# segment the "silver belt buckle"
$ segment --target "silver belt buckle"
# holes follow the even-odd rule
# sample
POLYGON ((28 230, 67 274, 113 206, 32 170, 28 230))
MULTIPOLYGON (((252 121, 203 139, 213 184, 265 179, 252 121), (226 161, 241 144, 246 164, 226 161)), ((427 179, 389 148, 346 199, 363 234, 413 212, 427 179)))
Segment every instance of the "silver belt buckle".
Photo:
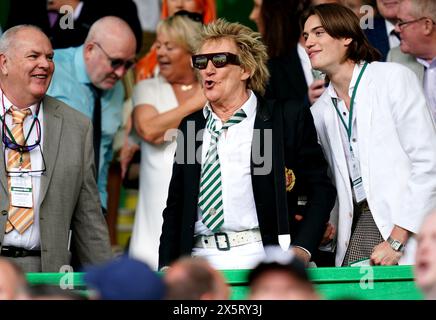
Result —
POLYGON ((230 244, 229 239, 227 233, 219 232, 215 233, 214 232, 215 243, 218 250, 223 251, 229 251, 230 249, 230 244), (220 247, 219 242, 219 237, 224 237, 226 244, 226 246, 222 247, 220 247))

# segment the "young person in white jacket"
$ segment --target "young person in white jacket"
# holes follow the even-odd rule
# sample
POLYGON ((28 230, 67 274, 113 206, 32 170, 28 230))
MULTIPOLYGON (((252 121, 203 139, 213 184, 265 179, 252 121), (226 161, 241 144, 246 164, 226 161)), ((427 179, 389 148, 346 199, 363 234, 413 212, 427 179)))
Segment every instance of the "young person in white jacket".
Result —
POLYGON ((419 81, 413 72, 398 64, 374 62, 381 56, 369 43, 359 25, 359 21, 352 11, 338 4, 325 4, 310 9, 303 17, 305 44, 313 68, 324 72, 329 82, 327 90, 311 108, 320 143, 330 167, 332 179, 337 189, 337 202, 330 219, 337 226, 336 251, 336 266, 363 264, 380 265, 413 264, 416 247, 415 235, 425 215, 436 207, 436 131, 419 81))

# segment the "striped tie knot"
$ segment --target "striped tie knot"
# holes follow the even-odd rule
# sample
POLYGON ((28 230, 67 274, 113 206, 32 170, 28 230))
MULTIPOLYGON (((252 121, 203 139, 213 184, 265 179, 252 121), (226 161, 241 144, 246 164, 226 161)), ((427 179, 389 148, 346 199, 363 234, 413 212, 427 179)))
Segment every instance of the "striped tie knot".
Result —
POLYGON ((27 116, 32 114, 32 112, 29 107, 23 110, 16 108, 18 107, 12 106, 9 110, 9 111, 12 116, 13 124, 22 124, 27 116))
POLYGON ((199 207, 202 213, 202 221, 211 231, 216 232, 221 228, 224 222, 224 218, 222 194, 222 188, 220 164, 217 147, 219 137, 222 132, 232 126, 239 123, 247 117, 246 113, 241 108, 227 121, 223 124, 221 128, 217 130, 217 121, 212 116, 212 112, 209 112, 206 126, 211 135, 210 145, 203 164, 202 164, 199 195, 198 202, 199 207))
POLYGON ((213 117, 211 111, 208 115, 207 124, 207 128, 211 134, 215 137, 219 137, 220 134, 225 130, 226 130, 232 126, 239 123, 247 117, 246 113, 241 109, 240 109, 228 120, 221 126, 221 129, 217 129, 217 122, 213 117))
POLYGON ((240 123, 243 120, 247 117, 246 113, 241 109, 240 109, 227 121, 223 124, 223 129, 227 129, 233 125, 240 123))

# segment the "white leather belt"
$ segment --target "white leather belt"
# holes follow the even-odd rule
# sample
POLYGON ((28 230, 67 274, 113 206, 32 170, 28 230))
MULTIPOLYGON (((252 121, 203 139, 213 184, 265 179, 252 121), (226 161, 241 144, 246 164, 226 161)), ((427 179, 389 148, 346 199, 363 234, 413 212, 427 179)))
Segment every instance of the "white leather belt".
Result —
POLYGON ((261 235, 259 229, 252 229, 244 231, 236 232, 217 232, 210 236, 196 236, 194 239, 194 247, 201 248, 215 248, 222 251, 227 251, 231 249, 229 248, 240 246, 247 244, 261 241, 261 235))

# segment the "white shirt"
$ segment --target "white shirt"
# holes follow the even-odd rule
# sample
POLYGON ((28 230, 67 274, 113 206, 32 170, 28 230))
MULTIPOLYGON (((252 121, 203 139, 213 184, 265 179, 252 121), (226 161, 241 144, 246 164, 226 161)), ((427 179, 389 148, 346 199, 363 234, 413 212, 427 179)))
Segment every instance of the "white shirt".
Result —
MULTIPOLYGON (((32 176, 34 223, 21 235, 14 229, 10 232, 4 235, 3 246, 14 246, 27 249, 40 249, 39 213, 40 201, 39 197, 40 193, 40 185, 41 177, 39 176, 32 176)), ((41 102, 38 118, 41 125, 40 138, 40 148, 38 147, 30 151, 31 165, 32 170, 38 170, 43 168, 42 155, 41 157, 43 142, 43 106, 41 102)), ((2 103, 1 110, 2 117, 6 117, 6 125, 11 129, 13 128, 12 117, 7 111, 13 105, 4 94, 3 96, 4 106, 2 103)), ((24 133, 26 138, 33 121, 33 116, 27 116, 24 121, 24 133)), ((35 123, 28 139, 28 145, 34 144, 38 137, 35 123)), ((32 115, 36 115, 37 103, 29 107, 32 111, 32 115)), ((0 161, 6 161, 10 150, 6 150, 5 155, 6 159, 0 159, 0 161)), ((2 148, 6 148, 5 147, 2 142, 2 148)))
POLYGON ((433 118, 436 124, 436 56, 430 63, 423 59, 417 58, 418 62, 425 67, 424 82, 424 90, 428 105, 431 111, 433 118))
POLYGON ((386 28, 389 41, 389 45, 391 49, 400 45, 400 39, 391 32, 394 30, 395 30, 395 25, 386 19, 385 20, 386 28))
POLYGON ((83 1, 80 1, 73 12, 73 19, 76 20, 78 19, 82 10, 83 6, 83 1))
MULTIPOLYGON (((220 135, 217 146, 220 163, 222 186, 224 221, 221 232, 250 230, 259 227, 253 192, 250 167, 254 123, 256 115, 257 98, 250 89, 248 99, 241 107, 247 116, 243 121, 228 128, 227 132, 220 135)), ((204 256, 216 269, 247 269, 254 268, 265 256, 262 241, 232 248, 228 251, 220 251, 216 249, 202 248, 193 248, 192 256, 204 256)), ((201 221, 202 217, 200 208, 198 208, 198 219, 195 225, 195 235, 211 235, 212 233, 201 221)), ((206 154, 210 146, 211 134, 206 128, 203 133, 202 164, 206 159, 206 154)), ((206 108, 212 111, 212 115, 219 126, 223 123, 212 110, 208 103, 204 108, 204 115, 207 116, 206 108)))
MULTIPOLYGON (((242 231, 259 227, 253 192, 250 167, 251 167, 251 155, 254 123, 256 114, 257 99, 251 90, 249 98, 240 108, 246 113, 247 117, 239 123, 231 126, 226 132, 220 135, 217 146, 221 170, 224 223, 221 229, 222 232, 231 231, 242 231)), ((198 220, 195 225, 195 235, 211 235, 212 233, 201 221, 202 217, 200 208, 198 208, 198 220)), ((211 138, 210 132, 206 128, 203 134, 202 163, 206 160, 206 154, 209 149, 211 138)), ((204 108, 204 115, 208 114, 205 109, 209 108, 218 126, 222 126, 222 122, 212 110, 208 104, 204 108)))
MULTIPOLYGON (((359 153, 358 144, 356 116, 357 112, 357 108, 359 108, 359 102, 355 99, 353 104, 352 127, 351 135, 351 139, 349 141, 347 130, 344 126, 338 115, 338 122, 339 130, 341 134, 341 140, 347 164, 349 176, 352 177, 352 166, 350 146, 351 145, 354 154, 354 158, 359 162, 359 153)), ((342 118, 348 126, 349 122, 349 111, 344 101, 340 98, 338 96, 331 82, 330 81, 327 91, 330 97, 337 100, 337 107, 340 113, 342 118)), ((349 88, 348 95, 352 97, 353 92, 357 79, 362 68, 364 64, 356 64, 354 68, 352 77, 349 88)), ((332 101, 332 108, 334 108, 332 101)))
POLYGON ((311 63, 308 55, 306 51, 303 46, 299 43, 297 45, 297 52, 300 59, 304 74, 306 82, 308 87, 313 83, 314 79, 311 63))

